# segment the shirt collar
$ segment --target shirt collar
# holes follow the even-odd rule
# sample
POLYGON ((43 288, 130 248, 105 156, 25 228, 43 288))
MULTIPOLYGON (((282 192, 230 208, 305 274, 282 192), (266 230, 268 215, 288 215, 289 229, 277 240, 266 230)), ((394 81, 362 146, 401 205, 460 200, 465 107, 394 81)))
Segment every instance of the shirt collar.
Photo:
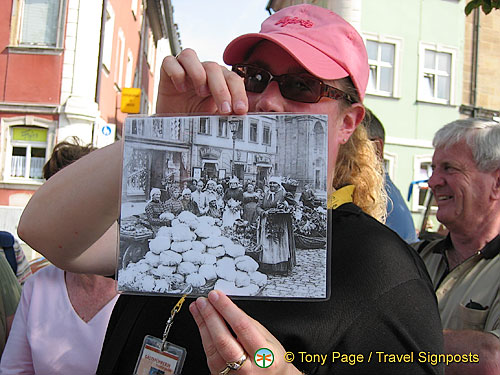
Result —
POLYGON ((485 259, 491 259, 498 255, 500 251, 500 235, 497 235, 493 240, 488 243, 481 249, 481 253, 485 259))
MULTIPOLYGON (((491 259, 498 255, 500 251, 500 235, 497 235, 494 239, 486 244, 480 251, 483 258, 487 259, 491 259)), ((437 243, 432 252, 440 254, 445 255, 445 250, 452 249, 453 247, 452 241, 449 233, 444 239, 437 243)))

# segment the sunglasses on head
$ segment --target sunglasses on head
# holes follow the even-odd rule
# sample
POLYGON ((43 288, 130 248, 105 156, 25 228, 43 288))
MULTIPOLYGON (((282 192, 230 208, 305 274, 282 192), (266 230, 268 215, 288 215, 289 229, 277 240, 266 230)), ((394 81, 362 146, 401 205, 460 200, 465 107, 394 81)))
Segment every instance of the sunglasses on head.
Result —
POLYGON ((246 91, 256 93, 262 93, 272 81, 277 81, 281 95, 285 98, 291 100, 304 103, 316 103, 323 97, 327 97, 336 100, 344 99, 350 103, 357 102, 350 95, 332 86, 326 84, 319 79, 307 73, 293 73, 278 75, 273 75, 265 69, 256 66, 245 64, 233 65, 232 70, 245 80, 244 81, 246 91))

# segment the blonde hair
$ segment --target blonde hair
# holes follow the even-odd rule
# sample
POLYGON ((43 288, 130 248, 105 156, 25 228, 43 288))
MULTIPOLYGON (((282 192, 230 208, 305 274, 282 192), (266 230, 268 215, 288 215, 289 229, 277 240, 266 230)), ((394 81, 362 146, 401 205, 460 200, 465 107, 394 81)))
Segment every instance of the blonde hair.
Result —
MULTIPOLYGON (((332 177, 330 186, 337 190, 347 185, 354 185, 353 202, 365 212, 384 224, 387 216, 387 194, 385 188, 385 175, 382 162, 377 155, 374 143, 369 139, 364 122, 370 122, 369 113, 358 126, 349 139, 345 144, 340 144, 335 166, 335 172, 332 177)), ((357 102, 362 104, 360 97, 350 77, 346 77, 341 79, 330 82, 351 96, 357 102)), ((348 110, 352 103, 342 100, 340 110, 348 110)))
POLYGON ((387 196, 384 185, 384 175, 382 163, 377 156, 375 148, 373 144, 369 139, 365 128, 360 124, 353 133, 346 143, 340 145, 335 168, 335 172, 331 184, 335 189, 339 189, 347 185, 354 185, 353 202, 365 212, 383 223, 385 222, 386 216, 387 196))

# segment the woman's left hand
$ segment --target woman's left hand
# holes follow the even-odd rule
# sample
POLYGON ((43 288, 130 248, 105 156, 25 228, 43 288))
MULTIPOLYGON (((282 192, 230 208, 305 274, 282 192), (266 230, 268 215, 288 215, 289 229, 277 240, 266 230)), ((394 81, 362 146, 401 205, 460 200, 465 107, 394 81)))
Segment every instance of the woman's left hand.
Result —
POLYGON ((228 363, 238 361, 245 354, 247 358, 239 370, 229 372, 233 374, 245 375, 262 373, 267 375, 280 374, 302 374, 292 364, 285 361, 285 350, 278 340, 263 326, 245 313, 230 300, 223 292, 215 290, 209 293, 208 298, 200 297, 188 307, 198 326, 211 374, 218 375, 225 369, 228 363), (274 353, 274 363, 268 368, 260 368, 254 362, 255 351, 265 347, 274 353), (226 321, 237 336, 232 335, 227 326, 226 321))

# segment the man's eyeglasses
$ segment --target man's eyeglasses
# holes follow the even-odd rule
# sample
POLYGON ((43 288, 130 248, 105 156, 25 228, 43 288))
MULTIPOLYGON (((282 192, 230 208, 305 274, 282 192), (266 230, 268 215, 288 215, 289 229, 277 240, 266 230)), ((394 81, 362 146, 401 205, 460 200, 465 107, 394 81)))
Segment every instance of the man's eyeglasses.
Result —
POLYGON ((244 78, 244 82, 246 91, 256 93, 262 93, 272 81, 277 81, 281 95, 285 98, 291 100, 304 103, 316 103, 323 97, 327 97, 336 100, 343 99, 351 103, 357 102, 350 95, 332 86, 326 84, 319 79, 307 73, 294 73, 278 75, 274 76, 266 70, 256 66, 244 64, 233 65, 232 70, 237 73, 240 77, 244 78))

